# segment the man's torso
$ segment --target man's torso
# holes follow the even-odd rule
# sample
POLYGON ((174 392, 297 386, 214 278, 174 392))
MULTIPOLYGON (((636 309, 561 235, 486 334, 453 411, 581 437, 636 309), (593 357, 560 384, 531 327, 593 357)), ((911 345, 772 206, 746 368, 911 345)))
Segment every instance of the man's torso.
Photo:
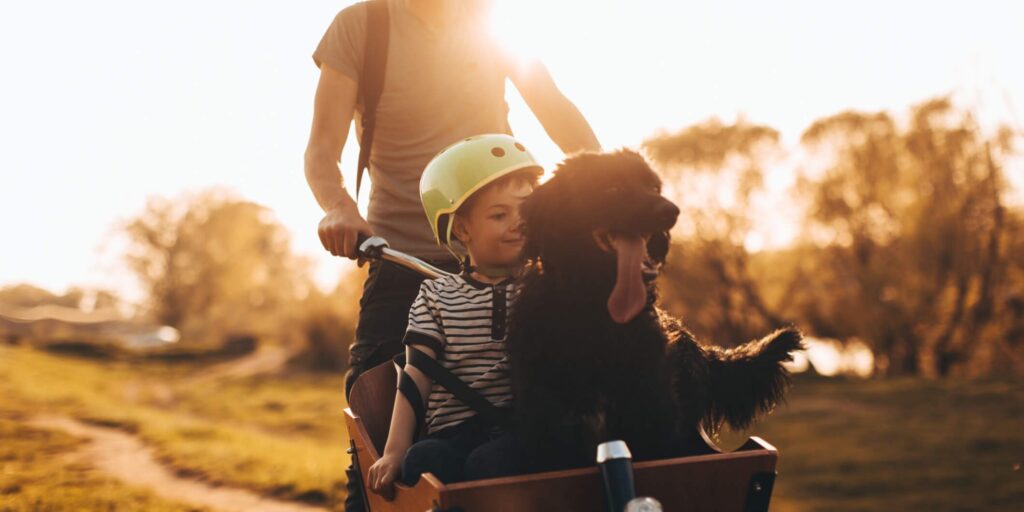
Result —
MULTIPOLYGON (((446 259, 451 256, 434 241, 419 199, 419 179, 424 167, 437 152, 460 139, 479 133, 507 133, 507 106, 504 99, 507 57, 479 26, 466 33, 432 28, 408 11, 401 0, 389 0, 389 42, 384 84, 376 114, 376 126, 370 164, 370 176, 373 183, 367 220, 378 235, 385 237, 394 248, 428 259, 446 259)), ((358 4, 343 10, 325 36, 325 41, 334 29, 345 44, 321 44, 313 58, 332 64, 329 52, 352 53, 338 63, 346 74, 360 73, 365 39, 365 5, 358 4)), ((361 134, 361 104, 356 111, 357 135, 361 134)))

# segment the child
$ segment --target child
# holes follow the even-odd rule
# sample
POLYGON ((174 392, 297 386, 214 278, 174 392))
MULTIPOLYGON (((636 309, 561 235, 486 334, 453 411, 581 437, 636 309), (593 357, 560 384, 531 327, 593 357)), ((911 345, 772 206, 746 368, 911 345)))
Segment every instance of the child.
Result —
POLYGON ((522 145, 508 135, 483 135, 465 139, 443 150, 427 165, 420 182, 421 197, 436 240, 463 261, 463 274, 424 281, 411 309, 405 339, 407 363, 399 384, 388 439, 382 457, 369 468, 367 486, 375 492, 388 496, 397 477, 410 486, 425 472, 430 472, 448 484, 486 473, 487 457, 471 457, 474 451, 499 438, 504 415, 513 404, 505 339, 509 307, 515 292, 514 276, 521 267, 520 254, 523 243, 517 206, 533 191, 542 169, 522 145), (426 438, 413 444, 423 416, 427 427, 426 438))

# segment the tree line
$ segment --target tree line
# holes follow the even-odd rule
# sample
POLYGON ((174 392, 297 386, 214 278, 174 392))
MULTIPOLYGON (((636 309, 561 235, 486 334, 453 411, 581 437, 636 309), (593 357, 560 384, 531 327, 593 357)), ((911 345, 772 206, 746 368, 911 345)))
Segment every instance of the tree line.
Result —
POLYGON ((673 133, 658 134, 645 142, 644 148, 662 170, 684 210, 684 225, 663 280, 665 303, 703 337, 726 344, 736 343, 783 324, 796 324, 813 336, 864 340, 874 349, 879 372, 943 377, 1024 373, 1024 208, 1006 203, 1012 189, 1007 177, 1022 132, 1009 126, 982 128, 972 112, 943 97, 912 106, 903 118, 888 112, 844 112, 815 121, 801 134, 799 158, 786 160, 799 178, 785 198, 802 212, 797 240, 785 249, 753 253, 743 244, 755 221, 751 200, 763 190, 764 168, 784 160, 777 130, 741 120, 729 125, 713 119, 673 133), (707 190, 732 191, 726 204, 707 190))
MULTIPOLYGON (((981 127, 971 110, 956 106, 949 98, 938 98, 913 106, 904 113, 847 111, 816 120, 802 134, 799 148, 783 148, 778 130, 741 119, 728 123, 713 119, 647 138, 642 149, 665 178, 666 190, 683 210, 660 282, 664 307, 682 318, 701 339, 724 345, 738 344, 782 325, 795 324, 810 335, 867 342, 873 349, 879 373, 945 377, 1024 373, 1024 208, 1006 202, 1012 191, 1008 178, 1021 132, 1009 126, 981 127), (759 225, 766 173, 781 166, 798 177, 783 201, 800 213, 794 243, 781 249, 753 250, 747 242, 759 225)), ((126 268, 137 276, 147 296, 140 313, 157 323, 178 328, 184 343, 214 343, 240 334, 299 347, 304 364, 328 370, 344 369, 353 334, 363 270, 344 277, 332 291, 320 291, 312 281, 309 261, 291 252, 289 234, 268 209, 220 189, 172 198, 151 198, 142 212, 120 226, 128 244, 126 268)), ((70 304, 81 298, 80 290, 59 297, 38 289, 10 287, 0 297, 25 304, 57 301, 70 304)), ((98 298, 104 305, 117 300, 108 291, 98 298)))

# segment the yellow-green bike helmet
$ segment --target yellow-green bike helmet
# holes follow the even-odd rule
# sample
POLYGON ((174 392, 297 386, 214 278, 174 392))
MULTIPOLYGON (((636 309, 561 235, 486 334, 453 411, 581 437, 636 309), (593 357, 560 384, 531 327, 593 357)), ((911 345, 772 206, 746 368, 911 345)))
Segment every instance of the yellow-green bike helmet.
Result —
POLYGON ((471 195, 484 186, 510 173, 535 168, 539 174, 543 169, 524 146, 511 136, 503 134, 487 134, 469 137, 449 146, 437 154, 426 166, 420 180, 420 197, 437 244, 445 247, 462 262, 466 256, 460 244, 452 244, 452 215, 471 195))

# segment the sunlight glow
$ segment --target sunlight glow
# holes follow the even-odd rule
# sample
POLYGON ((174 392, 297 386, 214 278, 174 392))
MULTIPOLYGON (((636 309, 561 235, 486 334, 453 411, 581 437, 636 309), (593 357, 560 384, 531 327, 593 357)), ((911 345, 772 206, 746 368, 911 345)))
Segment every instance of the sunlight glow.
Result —
POLYGON ((525 62, 541 57, 544 49, 549 42, 544 30, 539 30, 538 23, 542 19, 541 2, 534 0, 495 0, 493 4, 490 15, 490 25, 491 31, 503 49, 513 55, 521 62, 525 62))
MULTIPOLYGON (((0 174, 0 210, 6 237, 25 248, 0 254, 0 284, 28 281, 56 290, 72 285, 107 286, 123 292, 132 288, 111 236, 120 221, 139 213, 148 197, 224 185, 273 210, 292 233, 295 250, 317 262, 317 283, 329 289, 351 265, 324 252, 315 233, 321 214, 303 178, 302 165, 318 72, 309 56, 336 13, 354 0, 315 0, 287 5, 263 0, 185 1, 168 10, 123 0, 97 2, 15 2, 0 20, 0 45, 19 49, 5 60, 4 94, 0 94, 0 174), (52 55, 62 55, 62 66, 50 65, 52 55)), ((1024 122, 1024 67, 1018 65, 1024 34, 1019 28, 1024 6, 1018 2, 933 3, 925 10, 919 3, 875 0, 840 5, 807 0, 692 2, 598 0, 586 1, 494 0, 492 26, 500 41, 521 58, 541 57, 559 88, 585 116, 605 148, 635 147, 657 130, 677 130, 710 117, 733 120, 738 114, 778 129, 788 151, 799 147, 800 132, 816 119, 848 109, 902 111, 915 102, 950 92, 977 99, 988 119, 1024 122)), ((508 88, 510 122, 517 136, 549 170, 564 156, 512 87, 508 88)), ((766 185, 778 200, 764 204, 761 245, 768 249, 786 244, 790 220, 776 213, 787 204, 788 173, 766 175, 766 185)), ((343 178, 353 191, 357 145, 353 131, 342 155, 343 178)), ((1024 202, 1024 159, 1005 174, 1019 186, 1011 201, 1024 202)), ((369 187, 364 186, 359 203, 365 205, 369 187)))
POLYGON ((874 373, 875 365, 874 356, 869 346, 859 339, 851 339, 844 343, 835 339, 826 338, 806 337, 804 341, 807 348, 803 351, 795 354, 793 360, 785 364, 786 368, 793 373, 800 373, 813 369, 817 374, 828 377, 843 375, 864 378, 868 378, 874 373))

